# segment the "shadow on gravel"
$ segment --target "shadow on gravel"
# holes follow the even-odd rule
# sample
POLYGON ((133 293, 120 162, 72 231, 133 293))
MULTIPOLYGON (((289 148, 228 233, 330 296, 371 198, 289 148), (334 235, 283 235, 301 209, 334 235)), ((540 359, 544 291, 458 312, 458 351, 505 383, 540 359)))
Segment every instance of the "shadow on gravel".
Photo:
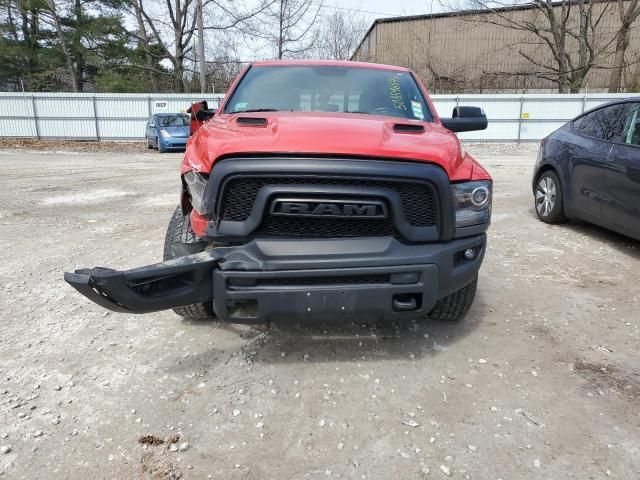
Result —
POLYGON ((431 357, 455 347, 457 341, 472 333, 482 321, 488 309, 484 302, 480 287, 472 308, 465 318, 458 322, 438 322, 425 319, 418 319, 414 321, 340 324, 336 322, 303 325, 286 323, 269 325, 267 341, 254 346, 257 353, 253 358, 254 362, 272 364, 339 362, 360 362, 431 357))
MULTIPOLYGON (((571 219, 564 223, 558 224, 558 228, 565 228, 572 231, 577 234, 590 237, 592 240, 607 243, 621 253, 627 255, 636 260, 640 260, 640 242, 631 238, 597 225, 579 220, 571 219)), ((534 208, 530 208, 529 213, 538 221, 534 208)))
POLYGON ((640 242, 631 238, 599 226, 576 220, 572 220, 563 225, 578 234, 589 236, 594 240, 604 242, 615 248, 621 253, 625 254, 637 260, 640 260, 640 242))

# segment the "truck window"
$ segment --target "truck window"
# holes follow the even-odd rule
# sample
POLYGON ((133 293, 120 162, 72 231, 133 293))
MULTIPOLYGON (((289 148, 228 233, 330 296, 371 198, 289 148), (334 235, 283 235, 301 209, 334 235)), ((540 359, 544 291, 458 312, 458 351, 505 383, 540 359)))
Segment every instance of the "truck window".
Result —
POLYGON ((433 117, 417 84, 409 72, 355 67, 317 66, 254 66, 245 75, 225 105, 224 113, 236 113, 248 111, 303 111, 353 113, 388 116, 428 121, 432 121, 433 117))

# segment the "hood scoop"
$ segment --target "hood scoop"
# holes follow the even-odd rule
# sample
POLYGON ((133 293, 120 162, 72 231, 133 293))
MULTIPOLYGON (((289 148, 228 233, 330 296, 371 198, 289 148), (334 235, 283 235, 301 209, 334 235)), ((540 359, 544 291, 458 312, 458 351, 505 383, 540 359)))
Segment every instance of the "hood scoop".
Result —
POLYGON ((267 126, 267 119, 262 117, 237 117, 237 124, 243 126, 254 126, 256 127, 267 126))
POLYGON ((394 124, 393 129, 395 133, 410 133, 417 134, 424 133, 425 129, 423 125, 415 124, 401 124, 397 123, 399 124, 394 124))

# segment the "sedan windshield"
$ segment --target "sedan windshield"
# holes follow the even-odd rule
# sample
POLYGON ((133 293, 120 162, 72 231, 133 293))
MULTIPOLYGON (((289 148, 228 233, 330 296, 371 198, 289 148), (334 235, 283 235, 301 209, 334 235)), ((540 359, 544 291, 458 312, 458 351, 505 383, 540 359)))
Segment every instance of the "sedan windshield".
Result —
POLYGON ((327 66, 257 66, 250 69, 243 78, 225 106, 225 113, 277 111, 298 111, 360 113, 430 121, 433 117, 412 75, 408 72, 366 68, 327 66))
POLYGON ((158 117, 158 122, 159 126, 166 127, 176 127, 189 126, 190 118, 188 115, 177 114, 175 115, 164 115, 158 117))

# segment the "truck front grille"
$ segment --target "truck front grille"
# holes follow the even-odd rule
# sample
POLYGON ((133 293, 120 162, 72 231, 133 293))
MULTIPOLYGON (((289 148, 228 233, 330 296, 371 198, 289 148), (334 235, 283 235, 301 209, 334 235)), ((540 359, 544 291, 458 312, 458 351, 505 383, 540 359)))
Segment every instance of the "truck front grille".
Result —
POLYGON ((266 215, 256 231, 259 234, 322 238, 349 237, 390 236, 394 236, 396 232, 391 216, 385 219, 353 219, 331 218, 307 218, 266 215))
MULTIPOLYGON (((365 179, 301 177, 238 177, 232 179, 226 184, 222 199, 222 220, 241 222, 248 219, 260 188, 269 185, 357 186, 361 187, 384 188, 396 191, 400 196, 405 217, 409 224, 416 227, 428 227, 436 224, 436 207, 431 189, 427 184, 418 182, 365 179)), ((266 215, 259 229, 260 233, 321 237, 350 237, 395 235, 395 229, 392 217, 381 219, 290 218, 266 215)))

